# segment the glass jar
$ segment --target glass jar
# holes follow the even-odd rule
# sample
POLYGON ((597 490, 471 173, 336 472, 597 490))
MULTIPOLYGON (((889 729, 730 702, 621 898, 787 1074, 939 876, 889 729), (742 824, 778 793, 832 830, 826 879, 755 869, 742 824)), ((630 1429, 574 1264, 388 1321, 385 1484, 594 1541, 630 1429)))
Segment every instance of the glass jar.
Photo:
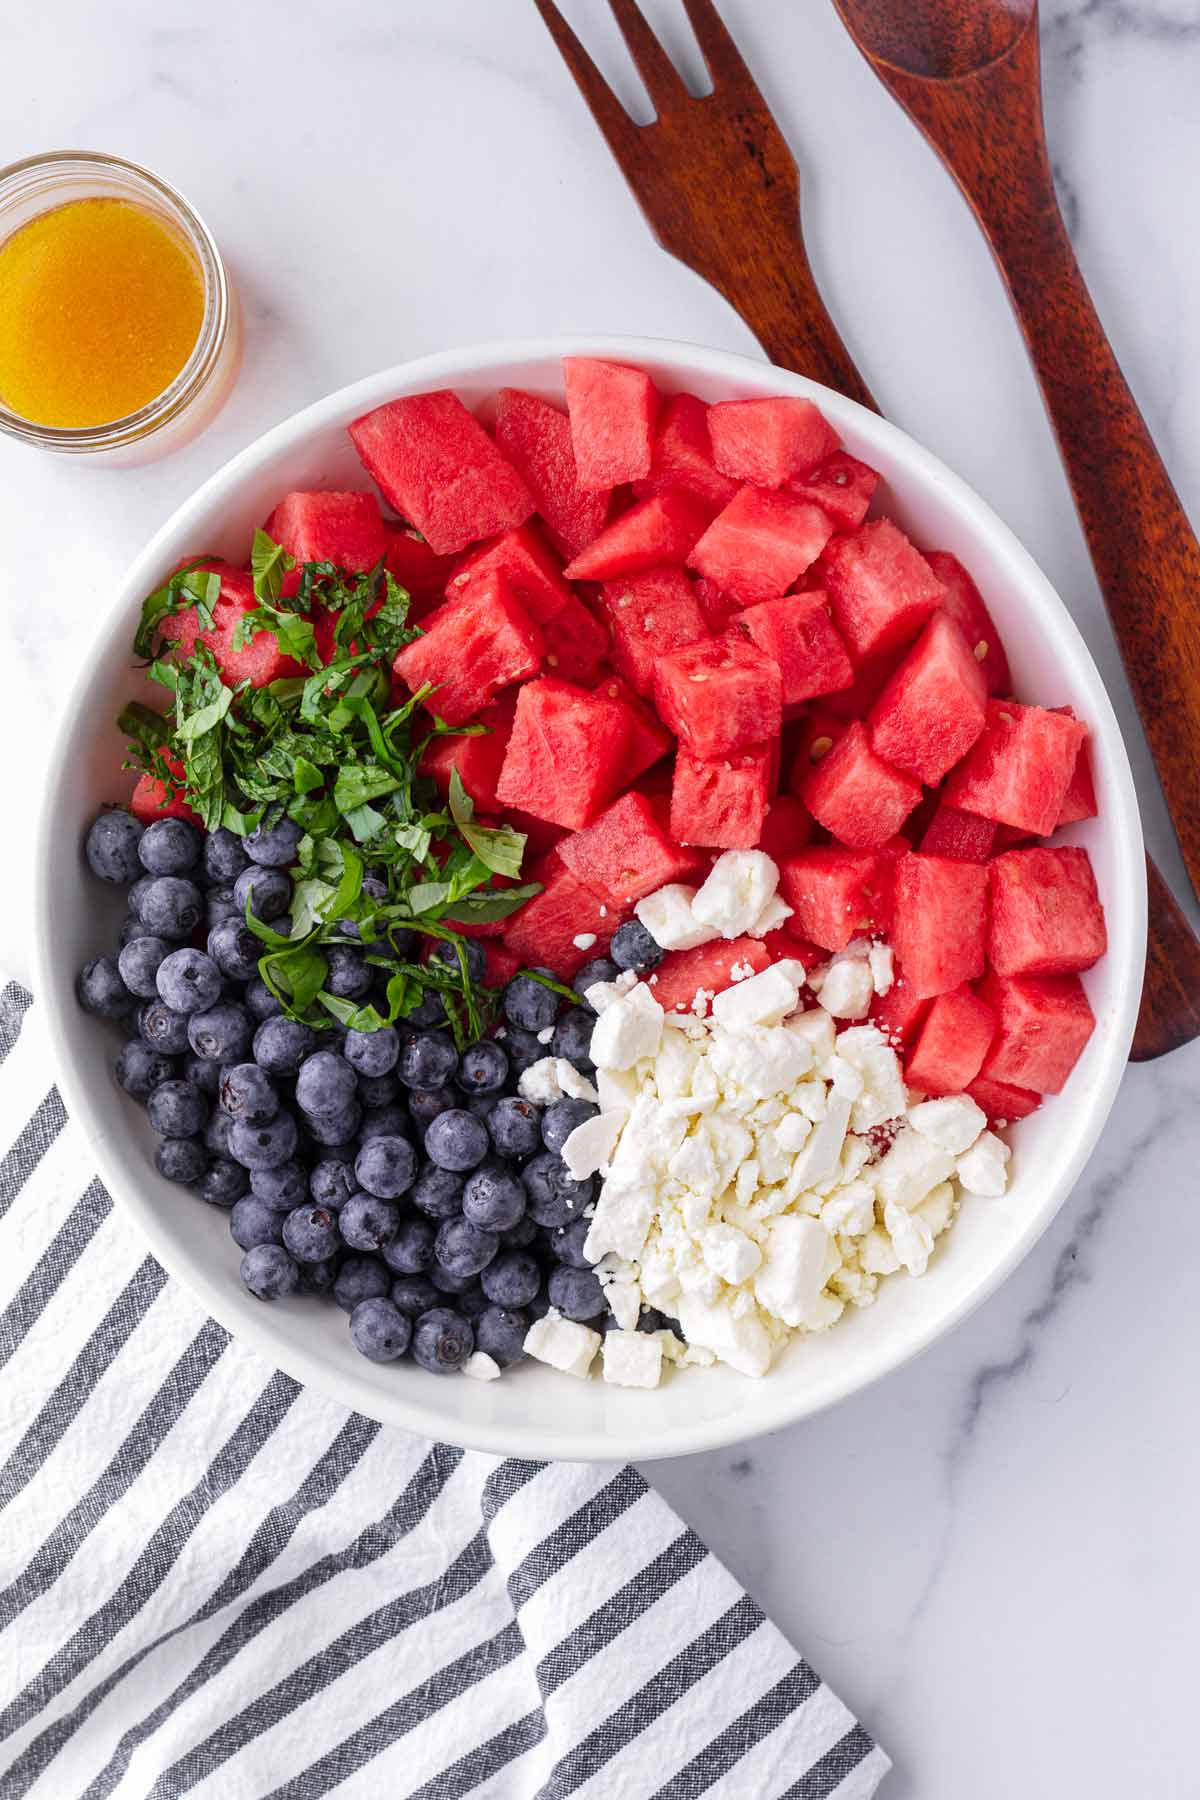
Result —
POLYGON ((90 199, 122 200, 136 205, 172 230, 189 248, 203 284, 203 313, 199 332, 187 361, 167 387, 136 411, 105 424, 74 427, 38 425, 0 403, 0 430, 22 442, 51 452, 88 457, 103 464, 124 465, 157 458, 191 439, 209 423, 230 393, 241 361, 241 319, 235 295, 212 234, 183 197, 162 180, 134 163, 100 153, 68 151, 33 156, 0 170, 0 242, 37 217, 69 202, 90 199))

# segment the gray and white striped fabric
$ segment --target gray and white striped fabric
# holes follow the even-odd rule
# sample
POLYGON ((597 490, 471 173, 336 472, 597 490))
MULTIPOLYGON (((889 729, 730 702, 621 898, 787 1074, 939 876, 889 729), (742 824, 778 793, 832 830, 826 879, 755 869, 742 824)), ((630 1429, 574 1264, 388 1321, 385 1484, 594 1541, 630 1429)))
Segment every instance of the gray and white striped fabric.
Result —
POLYGON ((889 1766, 885 1755, 723 1568, 633 1470, 501 1460, 411 1438, 325 1402, 229 1338, 152 1260, 87 1166, 86 1150, 48 1079, 48 1059, 28 993, 10 984, 0 1001, 0 1368, 0 1795, 5 1800, 197 1795, 205 1800, 313 1800, 325 1794, 431 1800, 471 1794, 506 1800, 720 1797, 867 1800, 889 1766))

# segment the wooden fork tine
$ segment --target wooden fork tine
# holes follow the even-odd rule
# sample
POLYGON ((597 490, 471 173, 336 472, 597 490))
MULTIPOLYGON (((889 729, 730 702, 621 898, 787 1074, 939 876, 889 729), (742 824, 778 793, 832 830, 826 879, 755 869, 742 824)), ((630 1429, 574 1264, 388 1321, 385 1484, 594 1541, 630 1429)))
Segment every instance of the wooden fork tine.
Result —
POLYGON ((712 0, 683 0, 684 7, 715 88, 724 79, 737 78, 749 92, 758 95, 759 91, 749 70, 712 0))
POLYGON ((610 87, 571 27, 552 0, 534 0, 537 9, 615 157, 624 168, 630 135, 639 129, 610 87))
POLYGON ((663 112, 690 98, 682 79, 635 0, 607 0, 631 57, 657 111, 663 112))

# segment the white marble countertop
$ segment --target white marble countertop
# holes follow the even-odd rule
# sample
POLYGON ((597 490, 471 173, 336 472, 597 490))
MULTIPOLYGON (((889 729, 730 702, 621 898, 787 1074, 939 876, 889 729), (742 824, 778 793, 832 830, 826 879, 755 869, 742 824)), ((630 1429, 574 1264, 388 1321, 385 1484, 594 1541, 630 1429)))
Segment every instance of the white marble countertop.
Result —
MULTIPOLYGON (((903 1800, 1181 1800, 1200 1791, 1188 1737, 1197 1663, 1200 1331, 1195 1282, 1200 1268, 1200 1045, 1130 1073, 1094 1161, 1054 1227, 999 1295, 916 1364, 827 1416, 739 1451, 654 1468, 651 1475, 880 1737, 898 1765, 883 1791, 903 1800)), ((231 453, 300 405, 383 364, 456 343, 584 329, 656 334, 751 350, 749 335, 720 298, 653 245, 528 0, 181 3, 58 1, 8 18, 0 162, 64 145, 107 149, 147 163, 183 188, 215 230, 241 287, 248 328, 244 378, 210 432, 179 456, 136 473, 104 473, 0 443, 0 746, 7 844, 18 847, 36 804, 38 749, 117 575, 164 516, 231 453)), ((724 0, 724 11, 800 159, 811 258, 831 308, 883 409, 965 475, 1027 542, 1076 613, 1127 723, 1152 846, 1172 874, 1179 868, 1038 396, 988 256, 949 180, 849 45, 827 0, 724 0)), ((1195 0, 1044 0, 1048 124, 1066 212, 1100 311, 1187 505, 1200 515, 1200 241, 1191 224, 1200 183, 1200 9, 1195 0)), ((27 907, 13 851, 0 904, 0 968, 24 969, 27 907)), ((576 0, 567 9, 620 71, 601 0, 576 0)), ((677 0, 647 8, 680 41, 677 0)))

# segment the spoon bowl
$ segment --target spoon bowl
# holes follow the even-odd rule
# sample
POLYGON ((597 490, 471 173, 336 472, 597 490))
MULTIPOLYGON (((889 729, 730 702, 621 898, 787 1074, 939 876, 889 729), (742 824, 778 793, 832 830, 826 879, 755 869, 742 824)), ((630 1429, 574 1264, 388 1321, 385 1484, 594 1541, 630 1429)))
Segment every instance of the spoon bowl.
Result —
POLYGON ((1036 21, 1036 0, 906 0, 902 7, 893 0, 834 0, 849 31, 868 55, 911 75, 931 80, 958 80, 981 71, 1004 59, 1036 21))

